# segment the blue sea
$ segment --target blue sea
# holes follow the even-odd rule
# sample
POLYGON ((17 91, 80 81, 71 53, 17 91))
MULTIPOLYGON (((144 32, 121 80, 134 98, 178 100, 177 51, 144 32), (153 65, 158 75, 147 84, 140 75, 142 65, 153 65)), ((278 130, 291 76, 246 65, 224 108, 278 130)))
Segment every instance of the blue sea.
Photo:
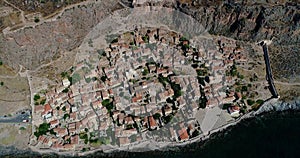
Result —
POLYGON ((211 139, 205 142, 200 143, 196 143, 169 151, 162 152, 160 151, 141 153, 125 153, 121 156, 131 157, 130 158, 138 157, 153 158, 153 157, 160 158, 164 157, 179 158, 252 158, 300 158, 300 113, 291 111, 287 112, 281 112, 271 113, 256 117, 244 120, 237 125, 230 128, 224 132, 213 135, 211 139))

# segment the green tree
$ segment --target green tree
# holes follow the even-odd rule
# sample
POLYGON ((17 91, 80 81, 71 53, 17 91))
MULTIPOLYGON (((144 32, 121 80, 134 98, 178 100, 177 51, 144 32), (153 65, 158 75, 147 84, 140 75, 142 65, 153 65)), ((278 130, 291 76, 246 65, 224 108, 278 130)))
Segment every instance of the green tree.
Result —
POLYGON ((40 99, 40 96, 37 94, 35 94, 34 97, 34 101, 36 101, 40 99))
POLYGON ((106 109, 110 112, 114 107, 112 101, 111 103, 109 99, 106 99, 102 101, 102 104, 105 108, 106 106, 106 109))
POLYGON ((253 100, 249 99, 247 100, 247 104, 251 106, 252 105, 255 103, 253 100))
POLYGON ((4 84, 5 83, 1 81, 0 84, 0 86, 3 86, 4 84))
POLYGON ((231 106, 233 105, 230 103, 225 103, 224 105, 223 103, 222 109, 225 110, 227 109, 231 106))
POLYGON ((61 75, 62 78, 68 77, 68 73, 66 72, 62 72, 61 75))
POLYGON ((161 114, 159 113, 155 113, 153 116, 154 119, 159 119, 161 116, 161 114))
POLYGON ((142 39, 145 43, 149 43, 149 37, 150 36, 146 35, 142 37, 142 39))
POLYGON ((241 88, 242 92, 247 92, 248 91, 248 87, 246 86, 242 86, 242 90, 241 88))
POLYGON ((42 99, 40 102, 41 105, 44 105, 46 103, 46 99, 42 99))
POLYGON ((231 67, 231 68, 230 72, 231 76, 236 76, 238 72, 237 73, 237 68, 234 63, 231 67))
POLYGON ((41 22, 40 21, 39 17, 35 17, 34 20, 35 23, 41 22))
POLYGON ((40 124, 36 132, 34 132, 34 134, 37 138, 38 137, 41 135, 45 135, 49 130, 50 126, 51 125, 47 123, 43 123, 41 124, 40 124))
POLYGON ((256 101, 257 104, 262 105, 264 102, 265 101, 260 99, 256 101))
POLYGON ((100 79, 104 82, 108 79, 107 78, 106 76, 102 76, 100 79))
POLYGON ((51 129, 50 132, 50 134, 55 135, 56 135, 56 131, 55 133, 53 129, 51 129))
POLYGON ((170 122, 172 120, 173 116, 171 113, 170 115, 169 115, 165 117, 163 117, 164 123, 166 124, 170 122))
POLYGON ((149 74, 148 68, 145 67, 142 73, 142 75, 146 76, 147 75, 149 74))
POLYGON ((63 118, 64 118, 65 121, 66 119, 71 117, 70 116, 69 114, 64 114, 63 118))

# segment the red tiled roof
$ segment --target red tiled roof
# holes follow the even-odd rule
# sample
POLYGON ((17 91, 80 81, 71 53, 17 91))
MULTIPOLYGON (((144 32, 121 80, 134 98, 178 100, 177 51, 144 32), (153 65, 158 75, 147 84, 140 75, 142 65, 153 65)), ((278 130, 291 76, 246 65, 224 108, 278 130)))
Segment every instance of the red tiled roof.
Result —
POLYGON ((76 120, 77 116, 78 115, 74 112, 72 113, 70 113, 70 118, 73 118, 71 119, 76 120))
POLYGON ((132 98, 132 102, 137 102, 141 100, 142 98, 142 96, 140 94, 139 96, 135 96, 137 97, 132 98))
POLYGON ((189 136, 186 129, 183 128, 182 130, 178 130, 180 131, 178 132, 180 136, 181 141, 182 140, 186 140, 190 137, 189 136))
POLYGON ((48 104, 47 103, 44 107, 44 112, 47 113, 52 111, 52 109, 50 105, 48 104))
POLYGON ((50 125, 54 125, 59 123, 59 121, 57 120, 52 120, 54 121, 50 121, 50 125))
POLYGON ((157 126, 155 119, 154 120, 153 116, 149 116, 149 119, 150 127, 154 127, 157 126))
POLYGON ((71 138, 71 144, 78 144, 79 136, 77 135, 73 136, 71 138))

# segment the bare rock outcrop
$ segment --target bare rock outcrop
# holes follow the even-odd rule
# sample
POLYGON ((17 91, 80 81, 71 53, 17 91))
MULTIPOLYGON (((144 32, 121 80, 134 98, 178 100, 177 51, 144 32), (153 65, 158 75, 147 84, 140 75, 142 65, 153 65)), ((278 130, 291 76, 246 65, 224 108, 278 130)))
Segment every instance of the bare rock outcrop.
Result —
POLYGON ((46 22, 33 28, 34 27, 26 27, 15 32, 4 35, 0 35, 0 57, 4 63, 16 69, 21 65, 28 69, 32 70, 42 64, 50 61, 56 55, 57 55, 63 51, 69 51, 79 46, 84 38, 89 32, 91 29, 116 8, 120 8, 118 2, 111 0, 105 0, 98 3, 90 4, 86 6, 78 6, 65 11, 61 16, 54 21, 50 22, 46 22))

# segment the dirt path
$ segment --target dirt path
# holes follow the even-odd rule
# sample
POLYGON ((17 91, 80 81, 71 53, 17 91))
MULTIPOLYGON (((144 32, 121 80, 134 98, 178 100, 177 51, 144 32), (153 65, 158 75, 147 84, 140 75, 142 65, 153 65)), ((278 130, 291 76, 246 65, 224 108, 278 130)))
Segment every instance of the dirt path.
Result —
POLYGON ((3 31, 4 34, 8 34, 11 33, 16 32, 21 29, 23 29, 27 27, 34 27, 38 25, 40 25, 46 22, 56 21, 58 17, 60 17, 65 11, 74 7, 76 7, 80 5, 86 5, 91 3, 95 3, 96 2, 92 0, 88 0, 83 2, 70 5, 47 16, 40 19, 40 22, 37 23, 33 22, 28 22, 25 20, 24 11, 23 11, 14 5, 10 3, 5 0, 4 1, 4 2, 16 9, 20 11, 21 13, 21 17, 22 23, 15 26, 13 27, 15 28, 20 26, 20 28, 12 30, 7 30, 3 31))
MULTIPOLYGON (((17 77, 21 72, 23 67, 22 65, 18 65, 20 66, 19 70, 16 74, 12 76, 8 75, 0 75, 0 78, 8 78, 12 79, 17 77)), ((21 77, 22 77, 22 76, 21 75, 21 77)))
POLYGON ((16 9, 21 12, 21 20, 24 25, 25 22, 24 11, 20 9, 13 4, 12 4, 6 0, 3 0, 4 2, 16 9))
POLYGON ((300 86, 300 83, 297 82, 295 83, 284 82, 278 81, 274 81, 274 83, 279 84, 291 86, 300 86))

